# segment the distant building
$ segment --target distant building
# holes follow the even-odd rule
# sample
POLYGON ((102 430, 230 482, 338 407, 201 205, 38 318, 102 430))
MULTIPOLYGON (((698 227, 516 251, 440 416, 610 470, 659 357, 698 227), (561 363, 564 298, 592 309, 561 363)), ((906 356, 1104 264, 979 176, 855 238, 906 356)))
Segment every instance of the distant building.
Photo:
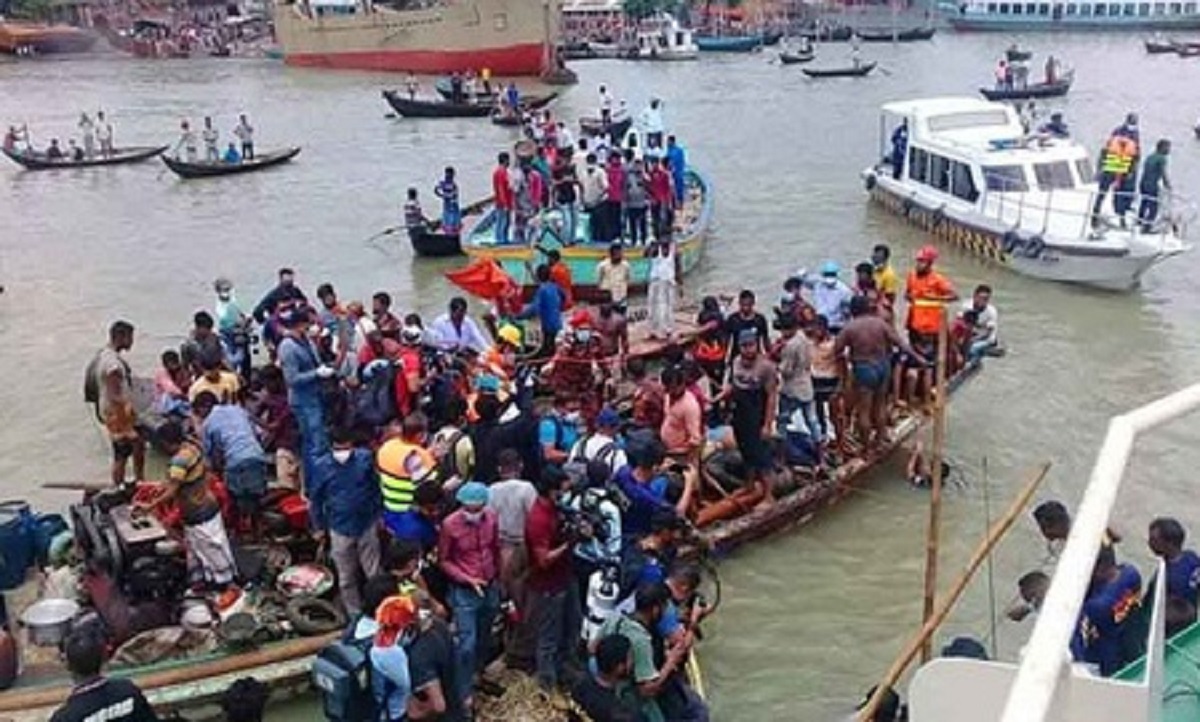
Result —
POLYGON ((565 40, 603 39, 614 40, 620 35, 624 21, 622 0, 567 0, 562 7, 562 33, 565 40))

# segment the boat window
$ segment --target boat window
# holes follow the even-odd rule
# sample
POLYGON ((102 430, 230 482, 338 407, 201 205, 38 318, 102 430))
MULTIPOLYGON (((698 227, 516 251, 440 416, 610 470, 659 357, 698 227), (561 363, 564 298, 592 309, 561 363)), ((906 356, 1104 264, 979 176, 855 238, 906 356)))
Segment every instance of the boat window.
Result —
POLYGON ((971 172, 971 167, 965 163, 957 162, 953 162, 951 171, 952 177, 952 188, 951 193, 956 197, 974 203, 978 197, 978 193, 971 172))
POLYGON ((1183 10, 1184 14, 1191 15, 1196 13, 1196 3, 1184 3, 1183 10))
POLYGON ((1133 3, 1123 5, 1123 14, 1127 16, 1131 16, 1135 15, 1136 11, 1136 7, 1133 3))
POLYGON ((1091 182, 1095 176, 1095 171, 1089 159, 1085 158, 1081 158, 1076 161, 1076 169, 1081 184, 1085 184, 1091 182))
POLYGON ((1138 6, 1138 15, 1144 17, 1150 15, 1150 3, 1140 3, 1138 6))
POLYGON ((1000 127, 1007 127, 1008 121, 1006 110, 1002 109, 962 112, 932 116, 927 119, 926 124, 930 132, 940 132, 973 128, 1000 127))
POLYGON ((1050 14, 1050 8, 1049 4, 1042 3, 1038 7, 1038 14, 1044 16, 1050 14))
POLYGON ((1163 3, 1154 3, 1153 8, 1153 15, 1161 15, 1165 14, 1166 10, 1166 5, 1163 3))
POLYGON ((930 154, 930 175, 928 184, 941 191, 946 192, 950 192, 950 171, 951 161, 939 155, 934 154, 930 154))
POLYGON ((1027 3, 1025 6, 1025 14, 1032 15, 1036 14, 1037 10, 1037 5, 1033 3, 1027 3))
POLYGON ((1112 17, 1120 16, 1121 12, 1121 4, 1111 3, 1108 6, 1108 15, 1112 17))
POLYGON ((1018 3, 1014 3, 1012 7, 1012 13, 1016 15, 1023 14, 1023 5, 1018 3))
POLYGON ((1065 161, 1047 163, 1034 163, 1034 171, 1038 189, 1043 191, 1074 188, 1074 184, 1069 163, 1065 161))
POLYGON ((1092 13, 1092 5, 1084 3, 1079 6, 1079 14, 1082 16, 1090 16, 1092 13))
POLYGON ((988 3, 985 11, 989 14, 995 14, 997 11, 997 7, 996 3, 988 3))
POLYGON ((986 186, 988 191, 1013 192, 1023 192, 1029 190, 1023 166, 1017 165, 1011 166, 992 166, 983 168, 986 186))
POLYGON ((1008 3, 999 3, 999 13, 1006 15, 1010 13, 1010 7, 1008 3))
POLYGON ((909 160, 909 168, 908 172, 911 179, 922 183, 926 181, 927 177, 927 172, 928 154, 923 150, 915 147, 910 149, 909 160))
POLYGON ((1076 15, 1078 10, 1078 6, 1072 2, 1067 5, 1066 13, 1068 16, 1072 16, 1076 15))
POLYGON ((1181 14, 1181 3, 1169 3, 1169 13, 1173 15, 1177 15, 1181 14))

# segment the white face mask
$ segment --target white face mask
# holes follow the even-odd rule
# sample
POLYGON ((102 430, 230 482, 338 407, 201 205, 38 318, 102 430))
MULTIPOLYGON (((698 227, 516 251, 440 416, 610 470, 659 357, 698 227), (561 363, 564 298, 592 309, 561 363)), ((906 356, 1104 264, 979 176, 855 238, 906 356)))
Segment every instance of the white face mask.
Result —
POLYGON ((836 285, 838 280, 836 276, 824 276, 823 279, 824 284, 829 287, 832 287, 836 285))
POLYGON ((333 458, 339 463, 345 463, 350 459, 353 449, 336 449, 332 451, 333 458))
POLYGON ((573 411, 564 415, 562 420, 566 423, 574 425, 580 421, 581 417, 581 413, 578 411, 573 411))

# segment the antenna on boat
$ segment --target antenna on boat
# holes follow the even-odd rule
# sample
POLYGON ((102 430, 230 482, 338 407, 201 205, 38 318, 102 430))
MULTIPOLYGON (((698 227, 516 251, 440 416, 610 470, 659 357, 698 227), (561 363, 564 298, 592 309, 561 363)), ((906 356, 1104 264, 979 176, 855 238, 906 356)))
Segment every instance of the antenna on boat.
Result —
MULTIPOLYGON (((948 340, 946 307, 942 303, 939 313, 935 390, 933 413, 933 434, 931 460, 931 487, 927 533, 923 612, 922 621, 927 625, 933 616, 936 593, 939 550, 941 501, 943 481, 943 471, 942 462, 944 454, 946 416, 946 356, 948 340)), ((928 662, 932 654, 931 639, 927 637, 921 645, 921 663, 928 662)))

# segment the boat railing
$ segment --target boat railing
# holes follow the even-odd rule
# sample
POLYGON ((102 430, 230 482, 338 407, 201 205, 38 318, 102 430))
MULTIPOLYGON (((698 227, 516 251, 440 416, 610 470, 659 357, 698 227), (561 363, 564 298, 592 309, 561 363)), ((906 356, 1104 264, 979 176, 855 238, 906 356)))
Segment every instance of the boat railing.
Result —
MULTIPOLYGON (((1078 625, 1080 612, 1092 578, 1093 570, 1135 443, 1143 434, 1200 409, 1200 384, 1196 384, 1168 396, 1111 419, 1049 589, 1003 708, 1000 722, 1048 722, 1053 711, 1054 719, 1072 718, 1061 714, 1071 706, 1069 645, 1078 625)), ((1147 650, 1148 720, 1161 719, 1163 700, 1162 687, 1163 638, 1160 619, 1152 625, 1147 650)), ((1159 592, 1155 603, 1161 606, 1163 594, 1159 592)), ((1161 617, 1161 609, 1157 607, 1155 617, 1161 617)), ((1160 564, 1159 579, 1165 579, 1160 564)))
MULTIPOLYGON (((1110 229, 1121 225, 1117 218, 1103 209, 1096 211, 1097 199, 1110 194, 1114 203, 1119 198, 1129 200, 1129 219, 1122 230, 1132 235, 1139 231, 1138 209, 1144 197, 1141 193, 1113 190, 1107 195, 1095 188, 1046 188, 1030 189, 1026 181, 1016 182, 1004 177, 985 174, 985 188, 979 200, 979 209, 987 217, 1012 228, 1030 230, 1042 236, 1052 231, 1056 237, 1083 240, 1096 240, 1100 238, 1095 229, 1099 221, 1110 229)), ((1165 232, 1180 239, 1185 238, 1188 226, 1197 217, 1197 209, 1194 203, 1174 192, 1158 196, 1159 208, 1152 230, 1156 233, 1165 232)))

